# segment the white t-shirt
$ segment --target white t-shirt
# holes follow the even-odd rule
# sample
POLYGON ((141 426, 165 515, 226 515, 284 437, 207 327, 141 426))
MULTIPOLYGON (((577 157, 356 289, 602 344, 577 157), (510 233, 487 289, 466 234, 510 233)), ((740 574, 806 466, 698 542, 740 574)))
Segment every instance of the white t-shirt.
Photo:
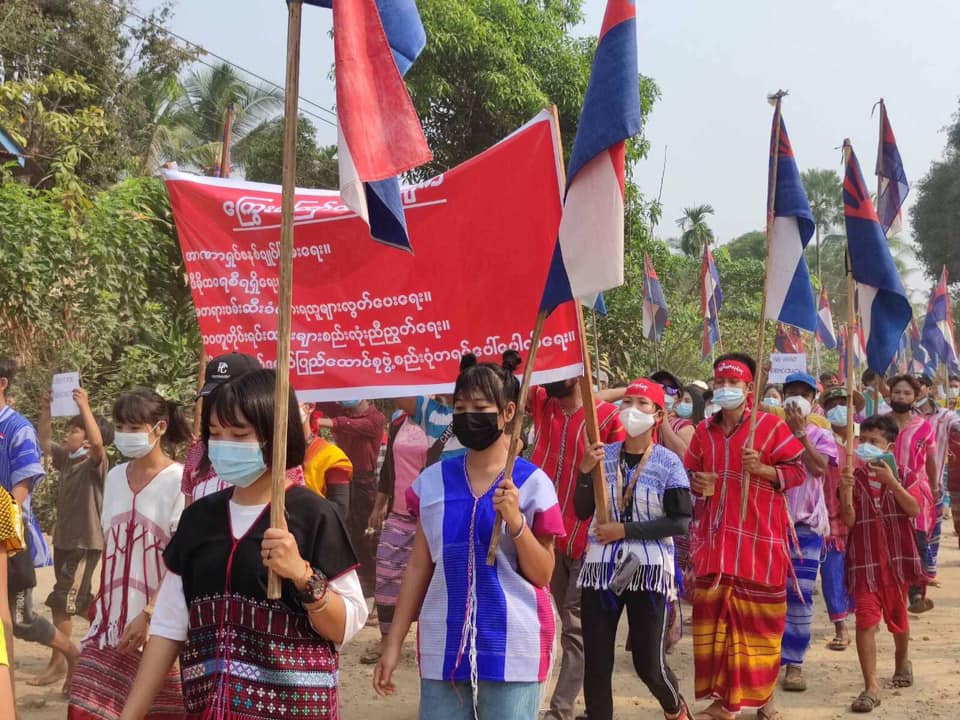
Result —
MULTIPOLYGON (((189 615, 181 576, 171 572, 167 572, 162 583, 155 605, 154 613, 150 626, 150 634, 183 643, 187 638, 189 615)), ((356 570, 352 570, 329 582, 329 588, 341 596, 344 601, 346 618, 343 643, 337 647, 347 644, 364 626, 369 613, 356 570)), ((235 540, 243 537, 264 511, 266 505, 240 505, 231 500, 229 504, 232 532, 235 540)))

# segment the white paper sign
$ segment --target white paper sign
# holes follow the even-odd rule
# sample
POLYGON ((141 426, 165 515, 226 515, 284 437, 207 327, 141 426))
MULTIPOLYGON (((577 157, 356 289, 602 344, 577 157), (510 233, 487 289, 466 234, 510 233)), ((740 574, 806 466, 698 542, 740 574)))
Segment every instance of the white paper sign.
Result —
POLYGON ((69 372, 54 375, 52 380, 51 417, 72 417, 79 414, 79 409, 72 396, 75 389, 80 387, 80 372, 69 372))
POLYGON ((767 383, 772 384, 782 384, 789 375, 796 372, 807 373, 807 355, 804 353, 795 354, 781 353, 774 353, 770 355, 771 367, 767 383))

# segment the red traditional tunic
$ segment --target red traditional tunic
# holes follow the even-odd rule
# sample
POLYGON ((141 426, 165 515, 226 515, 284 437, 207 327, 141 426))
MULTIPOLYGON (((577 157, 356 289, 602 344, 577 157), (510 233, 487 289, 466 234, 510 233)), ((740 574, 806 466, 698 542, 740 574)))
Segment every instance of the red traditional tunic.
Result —
POLYGON ((803 448, 783 420, 764 412, 759 411, 754 446, 760 453, 762 463, 775 467, 781 488, 776 490, 768 480, 751 477, 746 516, 741 522, 742 451, 748 444, 750 419, 748 412, 729 436, 725 435, 717 415, 698 424, 685 458, 685 465, 689 471, 718 473, 715 494, 698 502, 698 520, 691 532, 691 553, 697 578, 728 576, 766 586, 785 587, 790 560, 788 541, 791 526, 784 490, 804 483, 804 470, 800 458, 803 448))
MULTIPOLYGON (((851 593, 877 592, 890 587, 903 587, 920 583, 924 577, 911 520, 897 503, 894 493, 888 488, 871 486, 871 480, 862 465, 855 470, 853 498, 856 516, 856 521, 848 536, 847 551, 847 583, 851 593)), ((910 480, 903 484, 911 492, 910 480)), ((914 476, 913 484, 924 482, 914 476)))
MULTIPOLYGON (((585 552, 590 521, 579 521, 573 505, 579 467, 584 451, 586 436, 583 406, 569 414, 564 412, 557 399, 548 397, 543 387, 534 388, 530 404, 535 432, 531 462, 542 470, 553 480, 563 517, 566 539, 557 542, 557 548, 566 555, 575 559, 581 558, 585 552)), ((625 441, 626 435, 620 422, 618 408, 610 403, 597 401, 597 411, 601 442, 608 444, 625 441)))

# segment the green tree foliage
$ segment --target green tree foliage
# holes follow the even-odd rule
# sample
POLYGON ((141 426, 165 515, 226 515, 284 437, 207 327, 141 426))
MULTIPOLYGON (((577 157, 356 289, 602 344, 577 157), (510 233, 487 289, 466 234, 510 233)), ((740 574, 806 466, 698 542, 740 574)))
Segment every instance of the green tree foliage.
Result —
MULTIPOLYGON (((450 168, 490 147, 551 103, 558 107, 564 152, 569 153, 575 134, 596 42, 595 37, 579 38, 572 35, 573 28, 583 19, 583 0, 419 0, 418 7, 430 41, 406 78, 435 160, 415 173, 425 177, 450 168)), ((656 85, 641 77, 641 94, 656 95, 656 85)))
POLYGON ((724 246, 733 260, 753 259, 763 262, 766 255, 766 233, 762 231, 751 231, 734 239, 724 246))
MULTIPOLYGON (((282 148, 284 121, 280 118, 263 124, 235 145, 234 158, 243 166, 245 177, 252 181, 278 184, 282 183, 282 148)), ((316 130, 309 120, 300 116, 297 129, 297 170, 296 183, 298 187, 321 188, 337 188, 339 184, 338 165, 335 146, 318 147, 316 140, 316 130)))
MULTIPOLYGON (((152 116, 147 104, 151 86, 176 75, 193 54, 159 29, 170 14, 170 5, 163 5, 146 15, 143 21, 133 18, 127 10, 133 6, 126 0, 4 0, 0 17, 0 56, 6 81, 43 85, 52 74, 81 78, 87 87, 81 94, 73 87, 48 88, 47 101, 63 114, 98 108, 107 132, 83 140, 76 168, 78 178, 96 188, 105 188, 126 172, 136 171, 149 146, 153 131, 152 116)), ((51 174, 50 158, 57 158, 61 148, 56 136, 35 136, 26 150, 37 159, 35 185, 51 174)))
POLYGON ((835 170, 817 169, 810 169, 802 172, 802 179, 816 227, 812 267, 817 277, 821 277, 822 269, 822 253, 821 238, 838 229, 842 229, 844 221, 842 190, 842 180, 835 170))
POLYGON ((119 391, 133 384, 148 384, 187 401, 190 396, 199 344, 193 308, 173 228, 166 193, 159 179, 130 179, 96 195, 84 213, 66 212, 57 191, 32 189, 18 182, 0 183, 0 263, 16 272, 5 273, 0 281, 0 302, 7 309, 0 320, 0 352, 16 356, 26 369, 18 391, 21 408, 32 414, 52 372, 79 369, 97 405, 104 411, 119 391))
POLYGON ((704 246, 713 241, 714 235, 707 223, 708 216, 714 214, 714 208, 708 204, 702 204, 696 206, 685 208, 683 217, 679 218, 676 222, 682 232, 678 242, 678 248, 686 255, 690 257, 700 257, 703 253, 704 246))
POLYGON ((206 66, 193 70, 182 83, 182 95, 174 106, 175 120, 178 125, 189 129, 193 138, 179 156, 170 158, 196 168, 204 174, 213 174, 219 163, 222 150, 223 127, 228 107, 233 106, 232 141, 239 144, 254 132, 268 129, 267 121, 276 118, 282 109, 283 95, 277 88, 252 85, 242 79, 232 67, 224 63, 210 67, 206 66))
POLYGON ((960 111, 953 116, 953 122, 947 133, 948 140, 942 159, 934 162, 926 175, 915 185, 916 201, 911 211, 911 219, 919 257, 929 277, 937 277, 945 264, 952 282, 960 279, 960 180, 960 111))

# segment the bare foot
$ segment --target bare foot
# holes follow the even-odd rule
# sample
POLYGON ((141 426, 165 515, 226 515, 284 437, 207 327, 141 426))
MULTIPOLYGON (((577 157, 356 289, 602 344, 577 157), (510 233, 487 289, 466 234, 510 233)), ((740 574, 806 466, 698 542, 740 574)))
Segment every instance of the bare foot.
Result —
POLYGON ((703 710, 695 713, 694 720, 736 720, 736 715, 723 710, 722 705, 720 701, 714 701, 712 704, 703 710))
POLYGON ((65 677, 69 671, 68 662, 60 661, 51 664, 39 675, 32 679, 27 681, 27 685, 34 687, 44 687, 56 683, 65 677))

